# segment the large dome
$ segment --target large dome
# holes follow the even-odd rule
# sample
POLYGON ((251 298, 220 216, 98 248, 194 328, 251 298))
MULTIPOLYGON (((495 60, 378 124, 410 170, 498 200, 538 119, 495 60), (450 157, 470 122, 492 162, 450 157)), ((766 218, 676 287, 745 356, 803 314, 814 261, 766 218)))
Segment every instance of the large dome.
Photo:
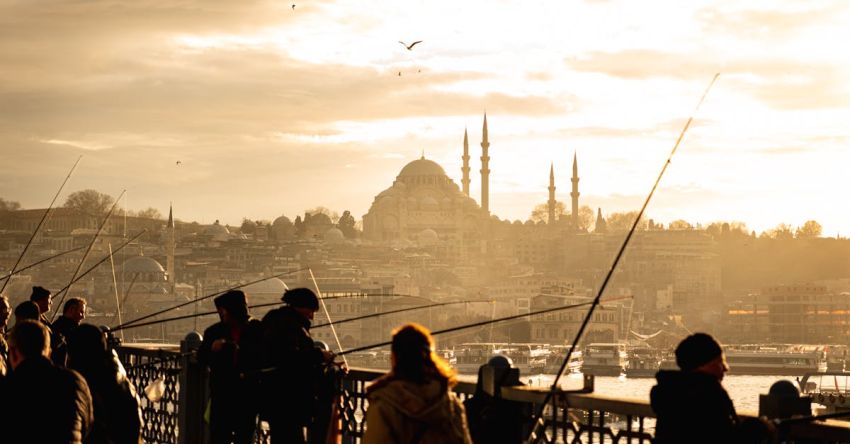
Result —
POLYGON ((126 273, 164 273, 165 271, 161 264, 149 257, 143 256, 137 256, 129 259, 124 262, 123 266, 126 273))
POLYGON ((433 161, 426 159, 424 157, 413 161, 404 166, 398 177, 423 176, 447 176, 444 170, 440 165, 433 161))

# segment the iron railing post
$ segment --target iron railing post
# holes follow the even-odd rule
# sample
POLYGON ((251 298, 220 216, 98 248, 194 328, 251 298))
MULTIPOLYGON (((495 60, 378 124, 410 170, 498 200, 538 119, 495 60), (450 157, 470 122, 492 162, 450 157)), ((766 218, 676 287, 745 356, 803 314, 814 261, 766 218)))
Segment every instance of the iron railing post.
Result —
POLYGON ((182 364, 179 381, 178 444, 194 444, 208 442, 208 431, 204 419, 204 414, 206 409, 208 397, 207 390, 207 378, 205 370, 198 362, 193 352, 197 351, 201 344, 202 338, 198 332, 190 332, 181 342, 180 347, 182 364))

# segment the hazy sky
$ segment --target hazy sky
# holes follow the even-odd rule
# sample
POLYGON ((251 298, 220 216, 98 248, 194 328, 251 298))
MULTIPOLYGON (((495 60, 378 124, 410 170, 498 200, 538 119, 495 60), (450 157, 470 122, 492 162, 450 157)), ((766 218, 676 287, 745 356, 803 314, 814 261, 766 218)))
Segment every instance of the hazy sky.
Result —
POLYGON ((116 196, 126 187, 129 208, 156 207, 165 213, 171 200, 180 219, 238 224, 242 218, 271 219, 284 213, 291 217, 318 205, 363 216, 377 193, 390 185, 401 168, 424 152, 459 183, 463 130, 469 128, 473 196, 478 199, 482 115, 487 111, 491 148, 491 211, 502 218, 526 220, 533 206, 546 200, 550 161, 555 164, 558 199, 568 201, 571 155, 579 153, 581 203, 610 212, 638 209, 687 118, 715 71, 722 74, 696 118, 648 211, 655 220, 742 220, 756 230, 817 219, 829 236, 850 234, 850 212, 844 201, 850 161, 850 49, 850 4, 845 2, 709 1, 295 1, 248 1, 173 0, 95 1, 0 1, 0 197, 20 201, 26 208, 44 208, 78 155, 85 155, 65 193, 90 187, 116 196), (423 41, 409 52, 398 41, 423 41))

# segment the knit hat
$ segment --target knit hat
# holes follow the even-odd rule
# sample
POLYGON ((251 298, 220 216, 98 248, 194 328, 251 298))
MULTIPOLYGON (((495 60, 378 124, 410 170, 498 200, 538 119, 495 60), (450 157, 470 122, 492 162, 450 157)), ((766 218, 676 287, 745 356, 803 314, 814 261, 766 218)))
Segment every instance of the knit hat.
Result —
POLYGON ((247 298, 243 291, 237 290, 231 290, 214 299, 215 306, 218 308, 224 308, 233 316, 239 318, 243 318, 248 316, 247 298))
POLYGON ((319 308, 319 303, 318 299, 313 291, 307 288, 296 288, 285 291, 281 300, 290 306, 298 308, 308 308, 317 311, 319 308))
POLYGON ((722 349, 719 343, 711 336, 705 333, 695 333, 684 339, 677 347, 675 351, 676 361, 682 371, 691 371, 709 362, 718 357, 722 354, 722 349))
POLYGON ((41 299, 46 298, 51 296, 51 292, 48 290, 40 286, 32 286, 32 292, 30 297, 30 301, 36 301, 41 299))

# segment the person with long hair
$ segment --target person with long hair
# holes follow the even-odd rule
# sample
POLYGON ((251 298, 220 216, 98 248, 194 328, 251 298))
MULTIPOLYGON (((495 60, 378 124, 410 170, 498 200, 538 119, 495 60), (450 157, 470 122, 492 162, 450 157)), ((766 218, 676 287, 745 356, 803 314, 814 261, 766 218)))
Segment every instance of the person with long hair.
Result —
POLYGON ((391 371, 377 380, 367 391, 369 404, 366 416, 366 430, 363 440, 364 444, 391 443, 417 444, 448 443, 472 444, 463 405, 451 389, 457 383, 454 370, 435 353, 433 340, 427 328, 415 323, 408 323, 394 330, 391 348, 391 371))

